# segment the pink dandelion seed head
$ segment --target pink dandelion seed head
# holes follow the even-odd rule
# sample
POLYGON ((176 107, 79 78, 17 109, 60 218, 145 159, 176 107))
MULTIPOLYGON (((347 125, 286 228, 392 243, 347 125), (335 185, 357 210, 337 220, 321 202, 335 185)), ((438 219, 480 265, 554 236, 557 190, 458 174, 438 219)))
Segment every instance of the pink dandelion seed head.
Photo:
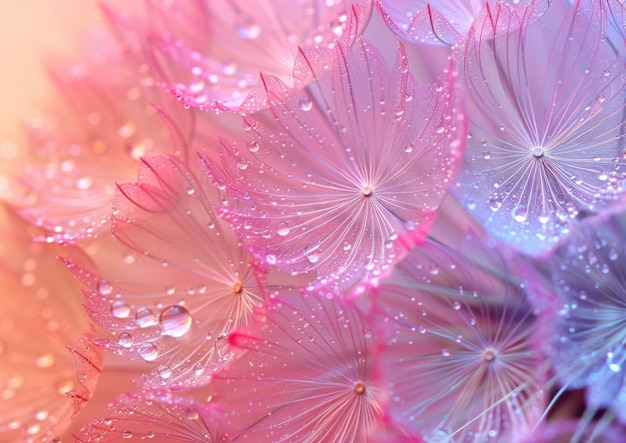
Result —
POLYGON ((367 276, 380 276, 401 256, 404 250, 425 235, 457 169, 465 141, 465 120, 456 98, 454 72, 436 85, 417 86, 408 70, 408 59, 404 46, 398 42, 396 62, 390 70, 376 48, 365 39, 358 39, 352 47, 339 42, 334 50, 320 49, 300 52, 295 65, 294 78, 304 89, 291 93, 277 77, 264 75, 241 108, 247 112, 249 101, 269 107, 266 111, 243 115, 243 125, 247 131, 246 148, 223 145, 221 166, 206 161, 208 172, 227 189, 231 202, 220 211, 258 259, 294 274, 315 270, 319 280, 344 287, 367 276))
POLYGON ((533 10, 531 6, 512 7, 498 2, 481 13, 471 27, 466 42, 455 52, 462 72, 470 119, 470 139, 456 194, 463 204, 485 227, 490 234, 527 253, 537 255, 546 253, 570 230, 573 220, 583 212, 600 212, 617 201, 625 177, 622 120, 624 109, 623 92, 626 82, 624 59, 618 47, 606 38, 606 11, 598 1, 579 1, 572 5, 555 5, 536 22, 532 20, 533 10))
POLYGON ((246 323, 254 306, 262 302, 263 298, 259 285, 263 285, 266 271, 254 265, 251 255, 239 247, 237 237, 214 215, 202 186, 191 170, 172 155, 142 159, 138 182, 120 185, 113 207, 113 235, 137 256, 130 265, 134 269, 118 279, 115 272, 105 275, 69 264, 71 268, 88 288, 85 292, 85 307, 94 321, 115 336, 100 342, 105 348, 131 359, 147 361, 154 366, 154 370, 138 380, 143 386, 155 389, 166 387, 182 388, 186 386, 206 384, 212 371, 224 364, 230 356, 226 337, 230 331, 246 323))
POLYGON ((227 423, 235 439, 248 441, 300 441, 355 442, 364 441, 368 431, 381 414, 377 396, 376 374, 374 370, 374 335, 366 317, 350 303, 333 293, 315 292, 289 297, 276 296, 265 305, 256 308, 250 325, 231 334, 228 341, 236 348, 237 358, 214 376, 215 400, 226 411, 227 423))

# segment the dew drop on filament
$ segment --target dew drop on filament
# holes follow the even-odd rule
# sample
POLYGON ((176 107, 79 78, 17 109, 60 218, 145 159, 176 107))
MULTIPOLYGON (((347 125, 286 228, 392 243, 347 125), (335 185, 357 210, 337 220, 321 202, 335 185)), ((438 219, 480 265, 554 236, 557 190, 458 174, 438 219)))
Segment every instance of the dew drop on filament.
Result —
POLYGON ((169 336, 177 338, 186 334, 189 330, 192 324, 192 318, 188 311, 183 306, 176 305, 165 308, 160 315, 160 322, 163 334, 169 336))

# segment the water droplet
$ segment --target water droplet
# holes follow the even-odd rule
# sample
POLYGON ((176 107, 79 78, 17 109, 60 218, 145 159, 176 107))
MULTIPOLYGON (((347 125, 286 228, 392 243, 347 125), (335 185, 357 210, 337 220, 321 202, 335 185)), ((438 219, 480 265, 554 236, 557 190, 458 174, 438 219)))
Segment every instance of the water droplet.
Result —
POLYGON ((609 260, 614 261, 619 257, 618 252, 612 249, 611 249, 609 253, 609 260))
POLYGON ((525 206, 521 205, 515 208, 513 212, 513 216, 515 221, 521 223, 522 223, 526 220, 527 216, 527 209, 525 206))
POLYGON ((367 185, 363 187, 361 191, 363 196, 367 197, 371 195, 373 191, 372 187, 368 185, 367 185))
POLYGON ((133 435, 132 431, 126 430, 127 431, 123 431, 122 436, 125 439, 129 439, 133 437, 133 435))
POLYGON ((112 303, 111 308, 111 312, 114 317, 119 318, 126 318, 129 316, 130 312, 130 307, 125 302, 120 300, 117 300, 112 303))
POLYGON ((160 322, 163 334, 166 335, 177 338, 182 336, 188 332, 192 324, 192 318, 188 311, 183 306, 176 305, 165 308, 160 315, 160 322))
POLYGON ((346 241, 343 245, 343 250, 345 251, 349 251, 351 248, 351 244, 347 242, 346 241))
POLYGON ((489 151, 485 151, 483 157, 485 159, 490 159, 491 157, 491 152, 489 151))
POLYGON ((413 146, 411 145, 407 145, 404 150, 405 150, 406 153, 410 153, 413 152, 413 146))
POLYGON ((286 236, 289 234, 290 230, 290 229, 287 223, 286 222, 282 222, 277 225, 277 234, 280 236, 286 236))
POLYGON ((320 251, 319 252, 320 241, 315 243, 307 246, 304 250, 304 254, 307 258, 310 263, 314 264, 318 262, 320 257, 319 253, 320 251))
POLYGON ((545 224, 549 222, 550 218, 550 213, 543 213, 538 216, 538 220, 541 224, 545 224))
POLYGON ((531 153, 535 158, 540 158, 544 156, 544 148, 540 146, 536 146, 532 148, 531 153))
POLYGON ((253 39, 257 38, 260 34, 261 28, 254 20, 251 16, 247 15, 242 15, 238 21, 235 26, 235 30, 239 36, 245 39, 253 39))
POLYGON ((158 373, 161 378, 165 380, 166 379, 170 378, 172 374, 172 370, 169 367, 165 366, 160 366, 157 370, 158 373))
POLYGON ((458 301, 454 301, 453 304, 453 309, 458 311, 459 310, 461 309, 461 303, 458 301))
POLYGON ((139 308, 136 313, 135 319, 137 324, 140 328, 144 328, 152 326, 158 324, 158 319, 151 309, 147 308, 139 308))
POLYGON ((491 199, 490 199, 489 203, 491 210, 495 212, 499 210, 502 205, 502 203, 499 199, 495 198, 491 199))
POLYGON ((277 261, 275 255, 267 255, 266 258, 266 262, 271 265, 275 265, 277 261))
POLYGON ((253 140, 248 143, 248 148, 250 152, 254 153, 258 152, 259 148, 259 143, 253 140))
POLYGON ((603 103, 605 100, 605 96, 601 94, 597 97, 598 102, 603 103))
POLYGON ((128 333, 122 332, 124 333, 120 333, 117 340, 117 344, 125 348, 130 348, 134 342, 134 338, 128 333))
POLYGON ((448 349, 445 348, 441 350, 443 351, 441 352, 442 356, 446 357, 450 356, 450 353, 448 349))
POLYGON ((428 271, 430 275, 438 275, 440 271, 440 270, 437 266, 433 265, 430 265, 429 267, 429 271, 428 271))
POLYGON ((151 362, 155 360, 158 356, 158 349, 154 344, 150 343, 145 343, 140 346, 139 350, 139 354, 142 359, 147 362, 151 362))
POLYGON ((299 102, 300 108, 304 111, 309 111, 312 109, 313 105, 312 101, 307 97, 302 97, 299 102))
POLYGON ((97 289, 98 293, 103 296, 107 296, 111 294, 113 290, 113 287, 108 280, 103 279, 98 282, 97 289))

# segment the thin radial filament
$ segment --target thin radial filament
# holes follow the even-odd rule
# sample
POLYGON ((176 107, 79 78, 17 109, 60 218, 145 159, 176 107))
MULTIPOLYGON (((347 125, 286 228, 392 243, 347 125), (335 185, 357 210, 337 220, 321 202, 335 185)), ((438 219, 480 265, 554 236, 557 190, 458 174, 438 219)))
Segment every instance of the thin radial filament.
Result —
POLYGON ((531 151, 532 155, 536 158, 540 158, 544 156, 544 148, 540 146, 534 146, 531 151))
POLYGON ((354 391, 357 395, 361 395, 365 393, 366 387, 364 383, 359 381, 360 382, 356 382, 354 386, 354 391))
POLYGON ((232 288, 234 294, 241 294, 243 290, 243 286, 242 282, 238 281, 234 283, 232 288))
POLYGON ((370 196, 371 195, 373 191, 371 186, 366 186, 362 188, 362 195, 366 197, 370 196))

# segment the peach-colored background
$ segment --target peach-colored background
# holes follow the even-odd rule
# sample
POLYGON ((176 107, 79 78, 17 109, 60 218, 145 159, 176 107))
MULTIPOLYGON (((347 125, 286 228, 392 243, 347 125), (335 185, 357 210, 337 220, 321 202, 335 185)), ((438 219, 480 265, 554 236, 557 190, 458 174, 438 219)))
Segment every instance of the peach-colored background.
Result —
MULTIPOLYGON (((20 1, 0 0, 0 143, 10 140, 20 143, 23 139, 20 123, 30 116, 40 114, 47 101, 53 100, 53 89, 45 75, 45 62, 56 53, 74 54, 88 29, 99 19, 95 0, 26 0, 20 1)), ((5 161, 11 152, 0 152, 0 160, 5 161)), ((5 151, 10 151, 5 142, 5 151)))

